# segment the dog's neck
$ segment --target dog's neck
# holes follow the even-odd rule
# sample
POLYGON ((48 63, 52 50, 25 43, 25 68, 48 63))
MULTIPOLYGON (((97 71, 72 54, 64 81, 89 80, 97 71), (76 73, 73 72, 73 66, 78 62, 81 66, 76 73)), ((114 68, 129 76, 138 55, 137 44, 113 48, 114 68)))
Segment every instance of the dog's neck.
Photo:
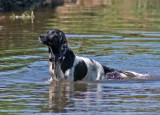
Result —
POLYGON ((55 64, 57 61, 60 65, 63 72, 63 73, 68 69, 73 66, 75 55, 71 49, 69 48, 68 47, 62 56, 61 57, 58 53, 58 55, 54 53, 51 47, 48 47, 49 53, 49 61, 53 63, 51 64, 54 64, 54 66, 51 67, 54 67, 55 65, 55 64))
POLYGON ((56 60, 56 54, 53 53, 55 52, 53 52, 51 47, 48 47, 49 53, 49 60, 52 64, 52 70, 54 70, 55 76, 57 80, 68 79, 70 78, 65 78, 65 75, 64 75, 66 71, 66 70, 70 69, 73 65, 75 59, 75 55, 71 49, 69 48, 67 48, 67 49, 63 55, 64 56, 59 56, 58 54, 59 58, 59 59, 56 60))
POLYGON ((73 55, 73 58, 75 56, 71 49, 68 47, 67 48, 63 53, 62 55, 60 52, 57 51, 56 53, 52 48, 53 47, 48 46, 49 60, 51 62, 61 61, 59 62, 62 63, 66 57, 69 57, 71 55, 73 55), (68 54, 69 54, 70 55, 68 55, 68 54))

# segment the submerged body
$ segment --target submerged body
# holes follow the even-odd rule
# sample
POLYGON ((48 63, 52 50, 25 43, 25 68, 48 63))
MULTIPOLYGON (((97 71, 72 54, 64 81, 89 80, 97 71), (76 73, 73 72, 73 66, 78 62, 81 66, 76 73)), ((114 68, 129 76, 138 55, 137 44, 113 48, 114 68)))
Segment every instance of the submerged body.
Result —
POLYGON ((67 41, 65 35, 62 31, 54 29, 55 30, 52 30, 48 31, 46 35, 42 35, 39 37, 40 43, 44 44, 48 46, 49 58, 49 70, 52 77, 50 80, 50 81, 54 80, 58 81, 67 80, 72 81, 83 80, 87 81, 104 80, 119 79, 117 80, 126 79, 144 79, 148 78, 149 75, 147 74, 140 74, 135 72, 127 71, 122 71, 104 66, 102 65, 98 62, 94 60, 88 58, 77 56, 73 53, 73 52, 68 46, 67 41))

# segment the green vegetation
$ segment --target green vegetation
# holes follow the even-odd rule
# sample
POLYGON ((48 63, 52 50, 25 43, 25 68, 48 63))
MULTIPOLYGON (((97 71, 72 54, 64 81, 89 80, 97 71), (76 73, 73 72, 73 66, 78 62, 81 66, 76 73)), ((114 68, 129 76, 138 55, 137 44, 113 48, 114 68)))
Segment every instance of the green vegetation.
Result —
POLYGON ((11 13, 13 14, 9 17, 14 20, 17 19, 27 20, 31 19, 33 21, 35 17, 34 14, 34 12, 33 11, 29 12, 30 11, 26 11, 20 15, 16 15, 15 13, 11 13))

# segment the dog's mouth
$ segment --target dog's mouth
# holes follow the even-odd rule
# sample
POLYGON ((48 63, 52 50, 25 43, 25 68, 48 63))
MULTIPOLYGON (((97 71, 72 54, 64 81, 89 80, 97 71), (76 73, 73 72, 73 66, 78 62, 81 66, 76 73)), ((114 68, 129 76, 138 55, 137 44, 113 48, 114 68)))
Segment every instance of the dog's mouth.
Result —
POLYGON ((54 47, 55 48, 57 48, 59 43, 58 38, 55 37, 53 38, 52 39, 45 35, 40 35, 39 39, 38 37, 39 41, 38 39, 38 44, 41 44, 54 47))
POLYGON ((46 37, 45 37, 41 35, 38 39, 40 40, 38 40, 38 44, 40 44, 47 45, 48 47, 49 43, 46 37))

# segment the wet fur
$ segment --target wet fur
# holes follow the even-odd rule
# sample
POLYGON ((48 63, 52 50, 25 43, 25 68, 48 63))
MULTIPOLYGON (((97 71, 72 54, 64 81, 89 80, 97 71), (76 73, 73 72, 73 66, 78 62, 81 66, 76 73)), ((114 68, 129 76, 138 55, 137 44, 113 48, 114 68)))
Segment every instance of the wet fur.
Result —
POLYGON ((98 80, 102 80, 119 79, 117 80, 124 79, 131 79, 129 78, 136 79, 144 79, 149 75, 147 74, 139 74, 134 72, 126 71, 122 71, 115 69, 107 67, 94 60, 88 58, 76 56, 73 52, 68 46, 67 41, 65 35, 62 31, 55 29, 47 32, 47 34, 44 34, 39 37, 39 39, 40 43, 48 46, 49 60, 49 70, 52 77, 50 80, 50 81, 54 80, 58 81, 67 80, 75 81, 80 80, 91 81, 98 80))

